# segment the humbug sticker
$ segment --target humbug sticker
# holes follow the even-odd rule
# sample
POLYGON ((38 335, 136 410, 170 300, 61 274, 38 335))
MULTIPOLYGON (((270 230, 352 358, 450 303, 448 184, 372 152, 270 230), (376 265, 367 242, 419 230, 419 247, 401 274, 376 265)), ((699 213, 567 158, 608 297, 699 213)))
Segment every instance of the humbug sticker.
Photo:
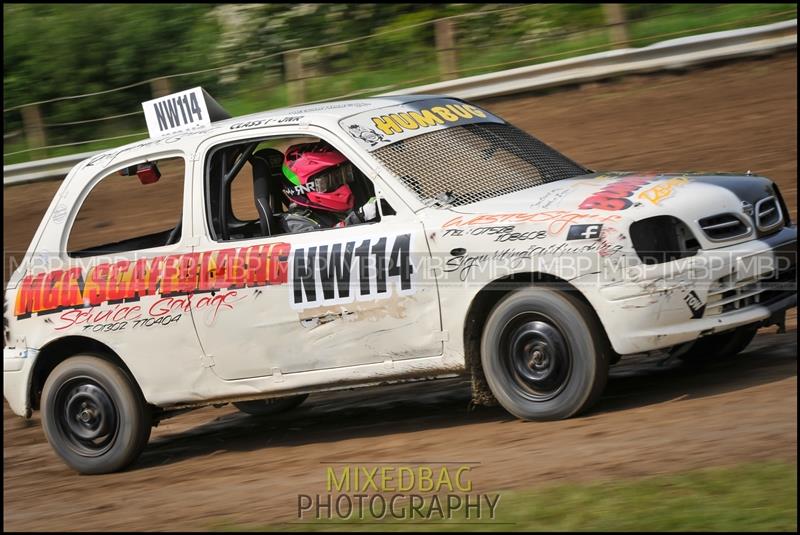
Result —
POLYGON ((365 112, 340 120, 340 126, 366 149, 371 151, 398 141, 429 132, 459 125, 484 122, 504 123, 503 120, 476 106, 454 99, 427 99, 365 112))
POLYGON ((292 285, 289 297, 291 308, 302 309, 388 298, 395 294, 406 295, 414 293, 415 289, 413 280, 415 271, 411 258, 412 234, 405 233, 396 235, 369 237, 341 242, 334 242, 297 248, 292 251, 289 260, 289 269, 292 285))

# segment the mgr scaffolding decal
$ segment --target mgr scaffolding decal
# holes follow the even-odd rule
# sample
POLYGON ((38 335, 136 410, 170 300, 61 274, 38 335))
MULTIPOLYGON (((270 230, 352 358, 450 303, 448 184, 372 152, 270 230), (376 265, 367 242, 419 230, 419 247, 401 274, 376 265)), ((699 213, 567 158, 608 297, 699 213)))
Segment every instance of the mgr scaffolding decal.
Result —
POLYGON ((159 294, 163 297, 186 295, 230 289, 286 283, 287 279, 287 265, 290 243, 279 243, 131 260, 126 259, 113 262, 105 262, 85 269, 80 266, 27 276, 23 279, 16 297, 14 313, 18 319, 70 309, 94 307, 106 302, 110 305, 125 302, 137 301, 144 296, 159 294))

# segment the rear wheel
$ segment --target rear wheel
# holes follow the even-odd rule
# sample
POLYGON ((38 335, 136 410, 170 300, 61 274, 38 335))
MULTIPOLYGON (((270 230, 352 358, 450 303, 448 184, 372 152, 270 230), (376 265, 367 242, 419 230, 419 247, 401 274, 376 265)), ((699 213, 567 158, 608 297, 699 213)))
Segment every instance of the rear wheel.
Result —
POLYGON ((688 362, 710 362, 734 356, 744 350, 752 341, 756 335, 760 324, 755 324, 747 325, 725 332, 704 337, 696 341, 689 350, 678 357, 688 362))
POLYGON ((121 470, 136 459, 149 440, 151 428, 151 414, 132 378, 120 367, 100 357, 89 355, 81 355, 67 359, 56 367, 47 378, 42 393, 42 422, 46 437, 57 454, 73 469, 83 474, 100 474, 121 470))
POLYGON ((540 288, 527 288, 511 293, 495 306, 484 327, 481 349, 481 359, 485 376, 494 396, 504 408, 519 418, 530 420, 548 420, 568 418, 590 407, 600 395, 607 381, 610 351, 601 327, 591 310, 585 303, 564 293, 540 288))
POLYGON ((238 402, 234 402, 234 406, 241 411, 251 415, 262 416, 273 415, 293 409, 303 403, 308 396, 308 393, 295 396, 238 402))

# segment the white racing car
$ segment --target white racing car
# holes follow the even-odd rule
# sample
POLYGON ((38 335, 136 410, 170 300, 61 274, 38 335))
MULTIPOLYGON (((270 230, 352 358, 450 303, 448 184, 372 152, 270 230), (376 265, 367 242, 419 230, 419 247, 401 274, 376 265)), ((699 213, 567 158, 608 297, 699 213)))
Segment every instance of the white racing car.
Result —
POLYGON ((694 359, 742 351, 761 325, 782 324, 786 309, 796 305, 795 266, 796 231, 776 185, 761 176, 721 174, 594 173, 484 109, 457 99, 429 95, 374 98, 306 106, 231 118, 200 88, 143 103, 152 138, 98 154, 76 165, 63 181, 7 289, 3 393, 14 413, 26 417, 39 409, 47 439, 67 464, 83 474, 121 470, 139 455, 158 421, 192 407, 230 402, 249 414, 269 414, 298 405, 309 393, 422 379, 469 375, 476 402, 497 402, 519 418, 537 420, 568 418, 588 408, 603 391, 609 367, 623 355, 659 351, 694 359))

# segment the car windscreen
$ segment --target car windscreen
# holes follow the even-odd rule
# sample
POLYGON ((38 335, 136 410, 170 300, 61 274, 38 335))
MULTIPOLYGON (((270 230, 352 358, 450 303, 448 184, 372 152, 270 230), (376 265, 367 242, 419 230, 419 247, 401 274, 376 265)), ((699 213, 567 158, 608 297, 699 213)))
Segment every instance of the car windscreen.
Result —
POLYGON ((585 174, 589 171, 527 133, 507 123, 475 123, 455 126, 422 134, 378 148, 371 153, 389 170, 395 174, 426 203, 437 200, 443 203, 458 206, 511 193, 542 184, 585 174))

